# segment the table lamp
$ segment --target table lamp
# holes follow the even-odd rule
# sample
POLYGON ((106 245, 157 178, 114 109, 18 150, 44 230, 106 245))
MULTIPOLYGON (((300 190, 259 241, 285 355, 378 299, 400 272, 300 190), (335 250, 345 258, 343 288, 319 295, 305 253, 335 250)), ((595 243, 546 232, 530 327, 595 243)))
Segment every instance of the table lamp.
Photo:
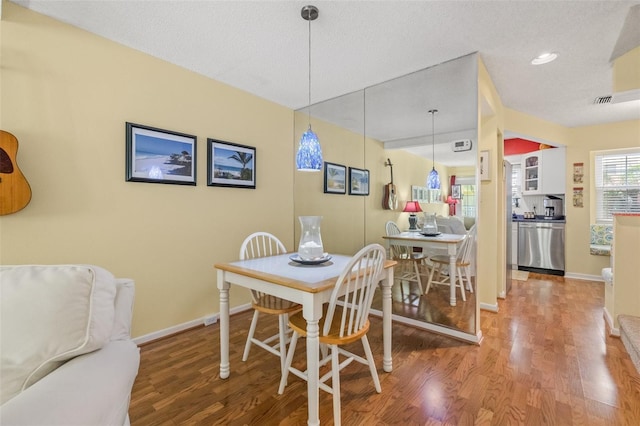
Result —
POLYGON ((405 206, 402 212, 406 212, 410 213, 409 218, 409 231, 418 231, 417 224, 417 218, 415 213, 422 212, 419 202, 415 201, 407 201, 405 206))

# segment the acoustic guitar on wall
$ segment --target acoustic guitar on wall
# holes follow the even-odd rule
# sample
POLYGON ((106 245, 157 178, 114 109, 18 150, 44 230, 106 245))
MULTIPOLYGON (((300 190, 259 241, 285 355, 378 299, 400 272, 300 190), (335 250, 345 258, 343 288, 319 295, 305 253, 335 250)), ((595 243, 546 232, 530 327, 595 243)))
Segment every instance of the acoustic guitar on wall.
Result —
POLYGON ((6 215, 14 213, 24 208, 31 201, 31 189, 29 184, 17 165, 16 158, 18 147, 18 141, 15 136, 8 132, 0 130, 0 215, 6 215))
POLYGON ((383 206, 382 204, 383 209, 391 210, 395 210, 397 208, 398 204, 396 188, 393 182, 393 166, 389 158, 384 165, 390 167, 391 171, 391 180, 389 184, 385 185, 384 189, 383 206))

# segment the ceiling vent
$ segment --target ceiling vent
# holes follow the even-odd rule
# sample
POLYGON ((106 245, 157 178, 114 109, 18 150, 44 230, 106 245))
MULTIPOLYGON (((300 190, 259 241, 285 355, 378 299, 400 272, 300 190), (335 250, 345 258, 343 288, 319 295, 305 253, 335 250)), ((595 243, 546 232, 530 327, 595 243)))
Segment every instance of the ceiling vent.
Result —
POLYGON ((602 104, 607 104, 611 103, 612 97, 613 96, 609 95, 607 96, 601 96, 594 99, 593 104, 597 104, 595 105, 602 104))

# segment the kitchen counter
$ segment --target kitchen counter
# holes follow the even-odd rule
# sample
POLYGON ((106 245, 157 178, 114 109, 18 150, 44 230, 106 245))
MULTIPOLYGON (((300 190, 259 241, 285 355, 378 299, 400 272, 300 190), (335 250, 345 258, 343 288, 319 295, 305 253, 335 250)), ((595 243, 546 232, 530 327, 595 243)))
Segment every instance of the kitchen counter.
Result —
POLYGON ((550 223, 566 223, 566 219, 565 218, 561 219, 547 219, 546 220, 544 216, 537 216, 533 219, 525 219, 522 215, 518 215, 514 218, 512 218, 513 223, 514 222, 529 222, 533 223, 537 222, 550 223))

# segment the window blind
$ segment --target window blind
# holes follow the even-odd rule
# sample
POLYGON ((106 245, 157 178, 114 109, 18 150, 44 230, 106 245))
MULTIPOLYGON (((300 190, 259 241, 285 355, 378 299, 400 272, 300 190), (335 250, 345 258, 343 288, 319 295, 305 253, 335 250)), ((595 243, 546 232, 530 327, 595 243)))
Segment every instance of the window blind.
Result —
POLYGON ((640 150, 636 152, 596 155, 595 160, 596 217, 596 223, 611 223, 613 219, 613 213, 630 212, 640 212, 640 150))

